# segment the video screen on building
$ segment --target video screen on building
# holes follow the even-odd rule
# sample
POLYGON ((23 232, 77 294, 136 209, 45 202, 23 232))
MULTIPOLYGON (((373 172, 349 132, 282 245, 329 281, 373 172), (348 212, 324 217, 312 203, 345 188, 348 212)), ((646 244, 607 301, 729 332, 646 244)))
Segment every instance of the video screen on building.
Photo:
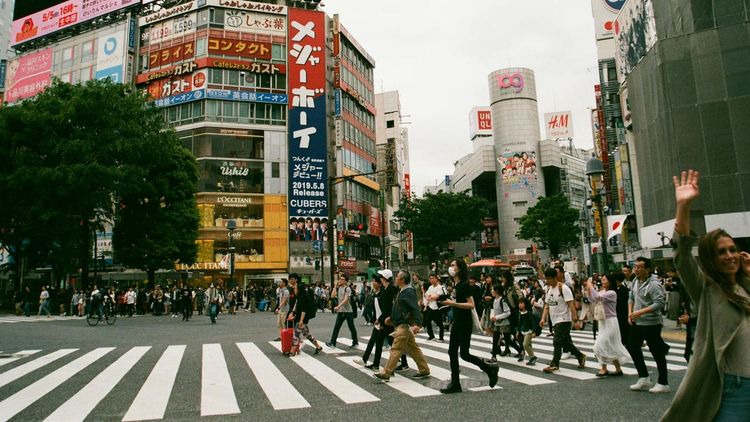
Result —
POLYGON ((65 0, 16 0, 14 8, 13 20, 17 20, 56 5, 65 2, 65 0))

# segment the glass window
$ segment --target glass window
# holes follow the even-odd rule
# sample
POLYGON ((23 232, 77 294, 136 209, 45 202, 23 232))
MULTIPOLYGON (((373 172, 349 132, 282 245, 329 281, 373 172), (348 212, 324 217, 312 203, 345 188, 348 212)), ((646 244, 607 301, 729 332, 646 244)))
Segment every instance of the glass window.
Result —
POLYGON ((279 178, 280 176, 280 163, 276 162, 272 162, 271 165, 271 177, 274 178, 279 178))
POLYGON ((211 116, 217 116, 218 114, 218 101, 214 100, 207 100, 206 103, 206 115, 211 116))
POLYGON ((226 82, 227 85, 238 86, 239 84, 239 72, 234 70, 227 70, 224 78, 226 82))
POLYGON ((205 55, 207 52, 207 39, 205 38, 198 38, 196 41, 196 55, 198 56, 205 55))
POLYGON ((287 58, 285 49, 283 45, 276 44, 272 44, 272 59, 275 60, 284 60, 287 58))
POLYGON ((80 70, 79 81, 83 83, 91 79, 92 77, 92 67, 85 67, 80 70))
POLYGON ((73 47, 68 47, 63 50, 62 67, 65 68, 72 66, 73 62, 73 53, 74 55, 73 47))
POLYGON ((223 82, 223 71, 220 69, 211 68, 213 69, 210 69, 210 75, 211 73, 210 79, 212 84, 222 84, 223 82))
POLYGON ((90 41, 84 42, 81 47, 81 53, 82 59, 81 57, 82 62, 88 61, 94 58, 94 40, 90 41))
POLYGON ((212 27, 223 27, 224 23, 224 9, 215 9, 211 8, 209 13, 210 23, 212 27))

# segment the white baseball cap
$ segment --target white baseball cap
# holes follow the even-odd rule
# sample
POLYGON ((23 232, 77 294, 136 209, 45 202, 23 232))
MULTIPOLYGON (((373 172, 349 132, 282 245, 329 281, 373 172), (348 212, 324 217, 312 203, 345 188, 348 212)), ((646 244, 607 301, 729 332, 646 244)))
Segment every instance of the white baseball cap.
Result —
POLYGON ((393 275, 392 271, 389 269, 382 269, 384 270, 379 270, 377 273, 381 276, 387 279, 392 279, 393 275))

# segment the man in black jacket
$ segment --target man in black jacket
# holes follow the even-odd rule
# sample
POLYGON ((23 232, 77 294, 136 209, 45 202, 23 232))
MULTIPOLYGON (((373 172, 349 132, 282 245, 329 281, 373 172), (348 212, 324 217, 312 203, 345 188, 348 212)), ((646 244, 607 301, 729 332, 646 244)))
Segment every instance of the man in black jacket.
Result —
POLYGON ((412 378, 420 379, 429 377, 430 371, 422 352, 416 343, 415 336, 421 329, 422 321, 422 315, 417 303, 417 294, 409 282, 409 275, 403 271, 399 271, 396 281, 399 291, 393 306, 391 316, 384 321, 387 326, 393 326, 395 330, 393 336, 393 344, 390 351, 390 357, 383 371, 373 375, 374 377, 387 382, 393 374, 399 359, 407 353, 414 359, 418 367, 418 373, 412 376, 412 378))

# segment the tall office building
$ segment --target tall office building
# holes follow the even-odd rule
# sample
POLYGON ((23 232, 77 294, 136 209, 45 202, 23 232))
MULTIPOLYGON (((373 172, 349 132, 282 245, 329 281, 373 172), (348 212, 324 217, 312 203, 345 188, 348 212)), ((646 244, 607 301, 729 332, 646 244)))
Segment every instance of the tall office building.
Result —
POLYGON ((516 237, 519 227, 519 219, 526 214, 527 210, 535 205, 539 197, 545 195, 545 184, 538 164, 540 132, 534 71, 526 68, 505 68, 491 73, 488 78, 496 160, 498 215, 501 254, 510 255, 517 249, 527 249, 529 242, 516 237))

